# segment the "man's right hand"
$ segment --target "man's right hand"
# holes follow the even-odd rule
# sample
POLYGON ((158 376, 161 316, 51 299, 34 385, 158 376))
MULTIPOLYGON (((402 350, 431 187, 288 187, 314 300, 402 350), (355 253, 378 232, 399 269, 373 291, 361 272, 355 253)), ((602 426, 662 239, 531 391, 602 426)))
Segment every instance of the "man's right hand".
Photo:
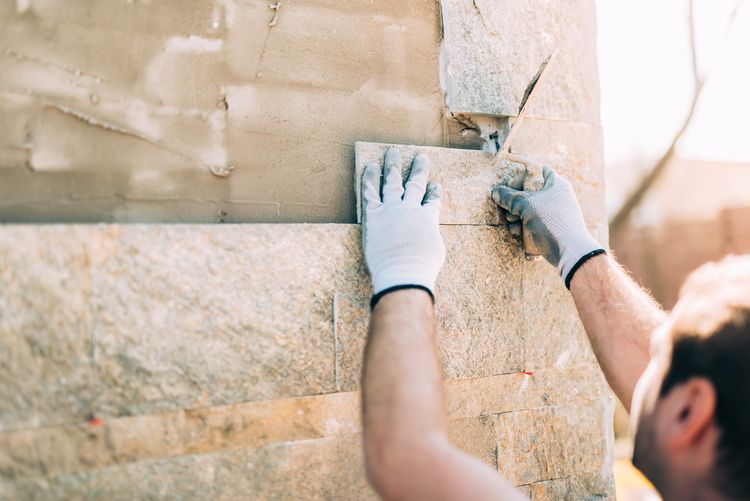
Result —
POLYGON ((521 221, 509 221, 509 228, 513 234, 519 235, 522 222, 532 235, 534 242, 549 263, 557 267, 568 286, 579 262, 593 253, 605 251, 602 247, 591 235, 586 227, 580 207, 573 189, 569 182, 546 165, 543 170, 544 187, 538 192, 516 190, 507 186, 498 186, 493 190, 492 198, 499 206, 513 216, 517 216, 521 221))

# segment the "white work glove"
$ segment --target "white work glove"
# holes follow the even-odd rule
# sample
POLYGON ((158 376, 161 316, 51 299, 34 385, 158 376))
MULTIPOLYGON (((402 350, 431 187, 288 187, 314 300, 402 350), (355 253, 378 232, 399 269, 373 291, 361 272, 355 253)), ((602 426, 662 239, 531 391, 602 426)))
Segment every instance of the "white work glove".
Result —
POLYGON ((497 186, 492 193, 493 200, 503 209, 513 216, 517 216, 521 221, 509 217, 509 230, 518 237, 521 233, 522 222, 531 234, 534 242, 548 262, 557 267, 568 288, 573 275, 586 260, 605 251, 589 232, 584 221, 581 209, 571 184, 563 177, 557 174, 546 165, 543 170, 544 187, 538 192, 516 190, 507 186, 497 186))
POLYGON ((434 289, 437 276, 445 260, 445 249, 439 229, 439 218, 441 203, 439 187, 428 181, 431 162, 425 154, 418 154, 413 161, 405 190, 402 181, 401 167, 402 161, 400 151, 391 147, 386 153, 381 201, 381 176, 383 169, 379 164, 371 163, 367 165, 362 178, 362 232, 364 255, 372 280, 374 293, 373 306, 385 293, 402 288, 419 288, 427 290, 434 297, 434 289))

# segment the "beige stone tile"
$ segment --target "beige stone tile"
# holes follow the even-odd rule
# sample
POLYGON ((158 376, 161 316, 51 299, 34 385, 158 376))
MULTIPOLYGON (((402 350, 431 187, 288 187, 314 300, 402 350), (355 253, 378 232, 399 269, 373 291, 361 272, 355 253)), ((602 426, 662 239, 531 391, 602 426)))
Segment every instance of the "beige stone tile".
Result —
POLYGON ((477 417, 451 420, 448 425, 448 434, 450 442, 456 447, 469 454, 481 460, 488 465, 495 469, 497 468, 497 460, 496 435, 493 416, 486 415, 477 417))
POLYGON ((215 454, 183 456, 107 467, 74 474, 63 474, 44 479, 22 478, 8 482, 4 488, 25 499, 186 499, 376 499, 373 491, 368 487, 364 474, 360 433, 355 433, 329 439, 275 445, 257 449, 248 449, 215 454))
POLYGON ((614 480, 610 471, 606 472, 578 475, 530 484, 530 496, 533 501, 577 501, 582 499, 615 500, 615 491, 614 480))
POLYGON ((44 227, 0 226, 0 354, 0 430, 84 420, 92 408, 92 386, 94 382, 92 363, 91 269, 87 245, 100 237, 100 228, 48 226, 44 227))
POLYGON ((260 226, 181 227, 177 226, 136 226, 116 228, 111 249, 106 250, 94 272, 95 331, 99 376, 104 387, 95 404, 98 414, 119 416, 179 408, 187 408, 330 392, 334 390, 333 287, 334 280, 331 231, 325 226, 260 226))
POLYGON ((361 178, 367 164, 371 162, 383 164, 385 153, 389 147, 394 146, 401 152, 403 177, 405 183, 413 159, 419 152, 428 155, 432 163, 430 176, 431 180, 441 185, 443 196, 440 224, 496 224, 500 223, 499 212, 490 197, 491 190, 503 177, 519 170, 519 166, 503 163, 503 171, 492 164, 493 155, 486 152, 456 149, 357 142, 355 146, 356 171, 355 176, 358 221, 361 220, 361 178))
POLYGON ((604 175, 602 130, 600 126, 581 123, 576 123, 537 119, 527 119, 522 125, 513 143, 512 149, 514 153, 544 165, 548 165, 571 182, 574 188, 588 227, 592 231, 599 226, 607 226, 604 175))
MULTIPOLYGON (((505 232, 493 227, 463 226, 441 226, 447 252, 446 263, 438 279, 436 290, 438 314, 438 342, 445 378, 452 379, 495 375, 523 370, 523 342, 521 336, 521 255, 505 232)), ((341 229, 339 244, 345 251, 340 255, 337 290, 336 338, 338 345, 338 377, 341 390, 355 390, 359 388, 362 359, 369 321, 369 301, 371 293, 358 250, 360 236, 359 227, 354 226, 341 229)))
POLYGON ((522 321, 521 282, 524 259, 509 235, 503 230, 494 227, 444 226, 442 231, 446 246, 446 265, 438 278, 436 289, 438 316, 438 341, 445 377, 451 379, 505 374, 523 370, 524 348, 521 329, 522 321))
POLYGON ((525 350, 525 369, 533 371, 548 368, 563 369, 577 367, 590 367, 593 373, 600 373, 595 357, 572 298, 557 270, 542 260, 526 263, 523 278, 523 323, 525 350))
POLYGON ((526 485, 521 485, 523 486, 518 486, 519 491, 529 499, 533 499, 531 497, 531 487, 526 485))
POLYGON ((335 248, 336 270, 335 295, 335 328, 337 363, 336 369, 337 389, 347 391, 360 389, 361 371, 370 318, 370 301, 372 294, 372 287, 361 247, 361 231, 359 225, 342 225, 337 227, 335 248))
POLYGON ((300 443, 292 445, 293 465, 293 497, 299 499, 378 499, 374 492, 368 485, 365 476, 361 433, 357 433, 311 442, 300 443))
POLYGON ((540 64, 554 49, 559 49, 557 64, 552 68, 534 106, 529 110, 530 116, 599 123, 599 84, 595 44, 596 40, 596 18, 593 0, 578 0, 571 2, 550 4, 539 0, 525 2, 477 0, 472 3, 458 0, 442 1, 444 32, 443 54, 444 62, 444 85, 447 91, 447 101, 450 111, 482 114, 516 116, 526 87, 538 70, 540 64))
MULTIPOLYGON (((274 400, 117 418, 106 418, 101 426, 84 423, 36 428, 0 433, 0 477, 38 477, 77 473, 108 466, 192 454, 202 454, 261 447, 277 443, 313 440, 361 431, 359 392, 350 392, 307 397, 274 400)), ((469 423, 486 423, 485 416, 553 405, 590 404, 610 395, 600 378, 592 377, 592 370, 552 370, 529 374, 517 374, 449 381, 446 385, 447 410, 457 445, 471 453, 476 450, 471 438, 475 426, 469 423)))
POLYGON ((106 418, 100 426, 85 423, 37 428, 0 433, 0 477, 42 477, 81 472, 113 465, 191 454, 201 454, 260 447, 276 443, 313 440, 361 431, 359 393, 338 393, 327 395, 249 403, 119 418, 106 418))
POLYGON ((484 415, 498 414, 542 407, 578 404, 587 404, 608 397, 610 393, 601 373, 597 370, 587 368, 551 369, 533 372, 519 373, 488 377, 465 379, 445 382, 449 416, 453 419, 484 415))
MULTIPOLYGON (((155 461, 148 461, 107 467, 79 473, 58 475, 45 478, 17 478, 7 483, 20 499, 45 500, 87 499, 98 500, 165 499, 216 499, 217 491, 223 486, 216 485, 217 458, 210 456, 185 456, 155 461)), ((232 489, 234 485, 228 484, 224 489, 232 489)))
POLYGON ((611 426, 613 405, 612 400, 608 399, 586 404, 540 408, 497 415, 496 424, 498 443, 498 470, 515 485, 523 485, 545 480, 600 471, 611 459, 612 430, 611 426))
MULTIPOLYGON (((357 142, 355 147, 357 214, 361 217, 360 182, 365 166, 370 162, 382 163, 387 149, 394 145, 402 154, 402 170, 406 179, 413 158, 419 153, 427 154, 432 162, 431 179, 442 185, 443 197, 440 224, 495 225, 500 223, 499 211, 490 197, 491 191, 498 183, 513 178, 521 169, 520 165, 504 161, 498 167, 494 162, 494 155, 486 152, 456 149, 357 142)), ((603 170, 601 128, 594 125, 546 120, 530 120, 524 122, 513 144, 512 151, 533 161, 551 167, 571 181, 575 189, 587 223, 591 230, 606 223, 603 170)))

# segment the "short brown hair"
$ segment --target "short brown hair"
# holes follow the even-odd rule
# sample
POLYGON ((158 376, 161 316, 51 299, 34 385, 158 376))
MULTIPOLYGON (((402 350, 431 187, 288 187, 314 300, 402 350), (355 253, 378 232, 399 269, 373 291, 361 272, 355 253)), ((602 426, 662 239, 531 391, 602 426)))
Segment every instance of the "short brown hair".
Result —
POLYGON ((706 264, 691 274, 681 289, 680 298, 671 316, 671 329, 673 344, 671 364, 665 376, 660 393, 663 397, 675 386, 693 377, 705 377, 711 381, 717 392, 716 423, 722 433, 717 448, 717 460, 715 466, 715 488, 733 499, 750 499, 750 256, 731 256, 718 263, 706 264))

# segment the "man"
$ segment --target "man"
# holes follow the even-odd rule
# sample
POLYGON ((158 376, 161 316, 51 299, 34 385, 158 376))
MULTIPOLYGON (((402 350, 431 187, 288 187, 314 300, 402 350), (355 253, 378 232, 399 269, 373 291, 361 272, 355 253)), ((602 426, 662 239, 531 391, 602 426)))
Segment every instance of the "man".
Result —
MULTIPOLYGON (((647 293, 637 286, 588 233, 571 184, 547 167, 543 191, 531 193, 498 186, 491 196, 508 215, 511 231, 518 235, 522 221, 530 228, 535 242, 569 287, 598 360, 612 389, 631 412, 638 425, 633 462, 650 478, 665 500, 750 499, 750 257, 735 257, 700 269, 686 283, 679 302, 670 315, 662 311, 647 293)), ((384 499, 520 500, 525 497, 490 467, 454 448, 448 441, 440 371, 435 348, 434 284, 446 256, 439 229, 440 191, 428 180, 430 160, 422 154, 415 158, 405 188, 402 182, 400 154, 393 148, 387 152, 384 167, 370 163, 363 174, 363 246, 374 289, 372 318, 363 374, 363 410, 366 469, 371 484, 384 499)))

